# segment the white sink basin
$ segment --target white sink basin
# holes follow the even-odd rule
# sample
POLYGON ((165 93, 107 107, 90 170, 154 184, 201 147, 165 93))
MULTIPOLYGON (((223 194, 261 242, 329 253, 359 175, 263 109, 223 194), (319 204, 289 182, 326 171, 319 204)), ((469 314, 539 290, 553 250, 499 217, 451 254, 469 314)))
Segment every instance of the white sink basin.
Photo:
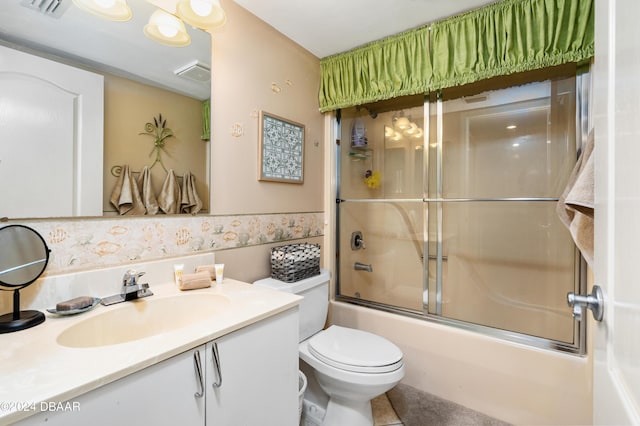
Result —
POLYGON ((176 330, 207 319, 228 308, 230 301, 225 296, 214 294, 198 293, 200 294, 183 294, 176 296, 161 298, 148 297, 134 301, 124 302, 118 305, 108 307, 106 311, 82 320, 66 329, 58 335, 57 343, 65 347, 82 348, 105 346, 129 342, 176 330))

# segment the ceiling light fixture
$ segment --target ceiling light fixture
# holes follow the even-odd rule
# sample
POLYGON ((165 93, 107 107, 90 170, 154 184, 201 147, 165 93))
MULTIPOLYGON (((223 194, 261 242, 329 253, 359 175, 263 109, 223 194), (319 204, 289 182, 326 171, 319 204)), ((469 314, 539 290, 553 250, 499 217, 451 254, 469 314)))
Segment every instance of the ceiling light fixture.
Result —
POLYGON ((132 15, 131 9, 129 7, 126 0, 73 0, 73 3, 82 10, 105 19, 113 21, 127 21, 131 19, 132 15))
POLYGON ((411 123, 407 117, 401 117, 403 116, 399 117, 395 120, 395 125, 398 129, 402 130, 406 130, 410 128, 411 127, 411 123))
POLYGON ((418 130, 419 129, 416 123, 412 122, 409 123, 409 128, 405 130, 405 134, 409 136, 412 135, 414 135, 418 130))
POLYGON ((385 137, 389 138, 393 136, 395 132, 394 131, 391 127, 385 126, 385 137))
POLYGON ((148 38, 165 45, 176 47, 186 46, 190 44, 191 38, 187 32, 183 22, 175 16, 158 8, 151 16, 148 23, 144 28, 144 33, 148 38))
POLYGON ((222 26, 226 21, 226 15, 220 4, 219 0, 181 0, 177 3, 176 12, 179 17, 189 24, 200 29, 210 30, 222 26))

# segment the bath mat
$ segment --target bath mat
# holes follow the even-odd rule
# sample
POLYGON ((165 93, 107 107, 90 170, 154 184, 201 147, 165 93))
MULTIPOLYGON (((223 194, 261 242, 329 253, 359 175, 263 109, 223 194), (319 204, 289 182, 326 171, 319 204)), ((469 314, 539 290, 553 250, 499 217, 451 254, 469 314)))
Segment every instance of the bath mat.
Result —
POLYGON ((508 426, 509 424, 470 409, 419 390, 407 385, 399 384, 387 393, 390 402, 404 426, 508 426))

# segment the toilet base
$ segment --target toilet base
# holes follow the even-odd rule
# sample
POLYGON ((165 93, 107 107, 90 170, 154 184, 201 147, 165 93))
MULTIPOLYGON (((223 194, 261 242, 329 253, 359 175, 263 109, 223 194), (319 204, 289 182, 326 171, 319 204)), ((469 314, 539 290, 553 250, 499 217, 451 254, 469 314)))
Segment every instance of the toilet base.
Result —
POLYGON ((355 426, 373 426, 373 421, 372 408, 369 400, 363 401, 346 400, 335 396, 330 398, 322 424, 324 426, 340 426, 344 425, 355 426))
POLYGON ((370 401, 359 403, 354 407, 353 401, 349 401, 348 404, 335 399, 331 400, 325 408, 305 399, 303 403, 303 408, 301 426, 341 426, 345 425, 354 426, 373 426, 373 415, 370 401))
POLYGON ((301 421, 300 426, 322 426, 323 419, 325 415, 326 411, 323 407, 317 404, 312 402, 305 399, 303 402, 303 408, 302 417, 301 421))

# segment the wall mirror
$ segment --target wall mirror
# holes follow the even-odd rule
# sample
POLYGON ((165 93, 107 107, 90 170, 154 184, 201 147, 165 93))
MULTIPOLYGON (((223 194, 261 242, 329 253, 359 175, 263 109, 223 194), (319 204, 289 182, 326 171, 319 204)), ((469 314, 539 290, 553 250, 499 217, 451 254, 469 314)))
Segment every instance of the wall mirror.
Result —
MULTIPOLYGON (((153 159, 147 156, 153 145, 141 135, 146 124, 160 113, 167 117, 168 125, 176 134, 176 138, 184 137, 183 118, 151 106, 135 123, 108 123, 109 108, 116 109, 107 94, 113 99, 121 92, 130 95, 137 92, 137 88, 129 85, 137 84, 164 90, 200 104, 210 97, 211 34, 185 25, 192 42, 186 47, 173 47, 160 44, 144 36, 143 29, 153 12, 160 7, 171 7, 172 0, 157 0, 128 2, 134 16, 127 22, 108 21, 79 10, 70 0, 48 1, 11 0, 3 4, 3 11, 0 15, 0 45, 105 75, 105 99, 104 158, 100 168, 103 172, 103 198, 96 214, 91 215, 110 214, 106 208, 112 183, 106 179, 118 180, 110 174, 111 168, 123 162, 117 158, 109 158, 110 140, 119 140, 144 152, 144 158, 138 163, 153 164, 153 159), (59 4, 54 11, 46 5, 59 4)), ((176 167, 175 174, 180 175, 186 171, 194 173, 196 169, 202 171, 198 177, 206 212, 208 208, 208 169, 209 155, 205 153, 189 158, 197 158, 198 164, 193 166, 185 165, 182 171, 176 167)), ((48 211, 43 204, 37 215, 0 212, 0 217, 7 216, 12 219, 84 216, 88 214, 70 214, 48 211)), ((28 178, 47 183, 51 176, 38 176, 38 167, 31 167, 28 178)), ((142 111, 129 96, 125 102, 135 111, 142 111)), ((208 144, 200 141, 201 127, 195 141, 208 150, 208 144)), ((0 158, 0 166, 9 164, 12 159, 0 158)), ((96 167, 91 164, 81 164, 80 168, 96 167)), ((132 169, 141 169, 140 165, 131 164, 132 169)))

